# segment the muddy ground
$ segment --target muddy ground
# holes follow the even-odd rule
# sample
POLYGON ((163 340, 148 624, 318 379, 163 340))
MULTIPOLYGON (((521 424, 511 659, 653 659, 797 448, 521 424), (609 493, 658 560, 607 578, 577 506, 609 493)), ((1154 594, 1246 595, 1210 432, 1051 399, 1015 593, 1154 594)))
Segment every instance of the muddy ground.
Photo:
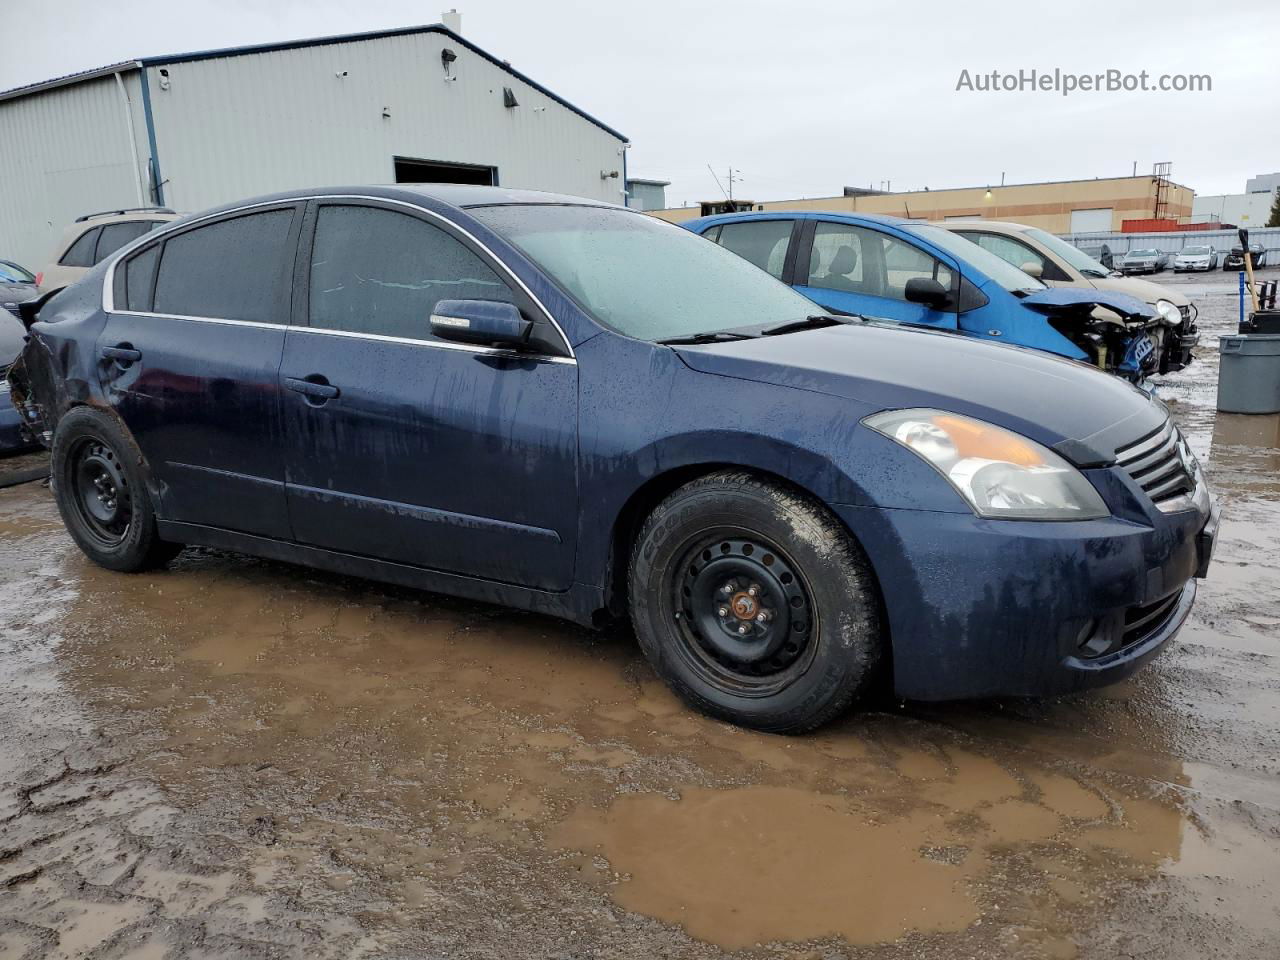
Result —
MULTIPOLYGON (((213 551, 187 551, 164 573, 122 576, 90 566, 65 535, 47 490, 37 482, 0 490, 0 957, 125 957, 704 958, 1274 958, 1280 954, 1280 429, 1277 418, 1215 417, 1216 339, 1235 324, 1234 274, 1174 280, 1200 302, 1204 336, 1200 362, 1161 386, 1223 499, 1220 551, 1189 623, 1172 648, 1132 681, 1082 697, 934 705, 884 703, 803 739, 753 734, 691 714, 656 681, 625 630, 599 636, 561 622, 213 551)), ((26 458, 0 462, 0 474, 32 465, 26 458)))

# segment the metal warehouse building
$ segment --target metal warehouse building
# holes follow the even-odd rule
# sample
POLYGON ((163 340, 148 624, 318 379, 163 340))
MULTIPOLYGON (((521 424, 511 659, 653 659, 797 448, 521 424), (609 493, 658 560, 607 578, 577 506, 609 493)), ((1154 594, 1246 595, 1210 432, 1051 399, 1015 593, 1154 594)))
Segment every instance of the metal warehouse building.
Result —
POLYGON ((624 203, 626 137, 440 24, 130 61, 0 93, 0 256, 40 269, 65 227, 81 214, 114 208, 158 205, 191 212, 242 197, 308 186, 405 182, 468 182, 555 191, 624 203))

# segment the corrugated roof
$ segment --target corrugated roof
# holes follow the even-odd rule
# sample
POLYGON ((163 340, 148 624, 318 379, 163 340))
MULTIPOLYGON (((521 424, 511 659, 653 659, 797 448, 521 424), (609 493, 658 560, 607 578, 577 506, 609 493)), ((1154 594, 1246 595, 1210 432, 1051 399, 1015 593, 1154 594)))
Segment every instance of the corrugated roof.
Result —
POLYGON ((376 31, 336 35, 290 41, 224 48, 170 55, 141 58, 20 87, 0 92, 0 102, 45 90, 112 74, 120 70, 257 54, 426 33, 441 33, 476 54, 622 141, 630 142, 626 136, 553 92, 503 61, 441 24, 430 24, 376 31))
POLYGON ((68 85, 128 70, 138 69, 141 64, 137 61, 121 61, 123 62, 78 72, 55 78, 6 90, 0 92, 0 101, 15 99, 45 90, 68 85))

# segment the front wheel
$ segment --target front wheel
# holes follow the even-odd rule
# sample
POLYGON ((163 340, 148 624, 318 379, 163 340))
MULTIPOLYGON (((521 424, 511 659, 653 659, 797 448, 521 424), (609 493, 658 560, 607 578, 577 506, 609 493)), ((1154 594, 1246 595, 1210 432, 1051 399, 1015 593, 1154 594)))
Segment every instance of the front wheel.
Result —
POLYGON ((720 719, 771 732, 796 733, 814 729, 845 711, 869 687, 883 647, 879 597, 867 559, 855 541, 824 507, 789 489, 742 471, 716 473, 689 483, 665 499, 646 520, 635 545, 629 572, 629 609, 642 650, 660 676, 691 706, 720 719))
POLYGON ((55 499, 66 528, 81 550, 96 563, 111 570, 135 572, 163 565, 182 549, 181 545, 160 540, 154 510, 145 485, 141 455, 124 430, 113 417, 85 406, 70 410, 57 424, 51 452, 51 475, 55 499))

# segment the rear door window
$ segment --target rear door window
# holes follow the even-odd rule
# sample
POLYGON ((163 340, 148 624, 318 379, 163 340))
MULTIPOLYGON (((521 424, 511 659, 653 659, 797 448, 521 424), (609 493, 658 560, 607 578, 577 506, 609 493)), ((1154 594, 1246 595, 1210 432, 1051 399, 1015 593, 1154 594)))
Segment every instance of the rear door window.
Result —
POLYGON ((982 232, 957 231, 960 235, 1004 260, 1010 264, 1021 269, 1024 264, 1031 263, 1041 268, 1042 274, 1046 267, 1045 257, 1019 241, 1001 235, 982 232))
POLYGON ((118 223, 107 224, 102 227, 93 262, 98 263, 130 242, 149 231, 152 221, 127 221, 118 223))
POLYGON ((289 242, 294 213, 291 208, 245 215, 194 228, 165 240, 155 284, 154 312, 174 315, 272 323, 286 322, 294 247, 289 242))
POLYGON ((75 267, 91 267, 94 263, 95 250, 102 227, 94 227, 81 235, 68 249, 59 261, 60 265, 75 267))
POLYGON ((433 339, 429 319, 438 301, 445 299, 476 299, 516 303, 512 291, 478 255, 444 230, 415 217, 380 207, 330 204, 319 207, 312 248, 307 316, 312 327, 428 341, 433 339))
POLYGON ((125 304, 129 311, 151 312, 154 281, 161 249, 161 245, 155 245, 129 258, 125 265, 125 304))
POLYGON ((779 279, 782 277, 789 241, 792 233, 793 221, 772 219, 723 224, 715 241, 779 279))

